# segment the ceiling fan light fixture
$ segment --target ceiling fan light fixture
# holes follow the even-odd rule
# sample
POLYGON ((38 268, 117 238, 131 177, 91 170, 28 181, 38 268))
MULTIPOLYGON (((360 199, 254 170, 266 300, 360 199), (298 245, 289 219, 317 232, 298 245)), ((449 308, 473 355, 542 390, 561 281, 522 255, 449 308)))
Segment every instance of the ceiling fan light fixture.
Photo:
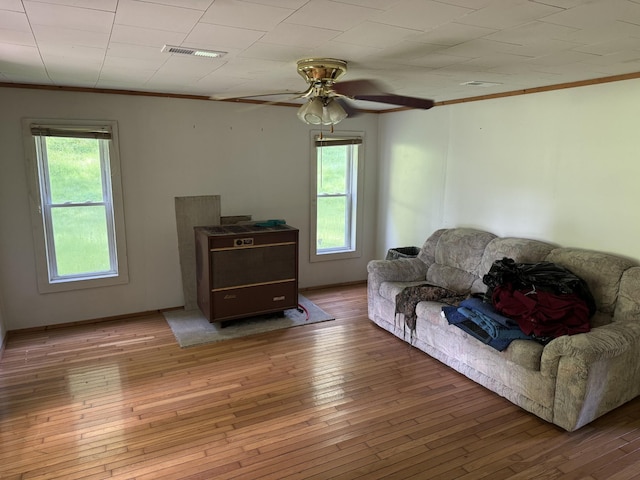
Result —
POLYGON ((347 113, 341 105, 334 99, 330 99, 326 105, 324 110, 323 121, 324 124, 331 125, 336 124, 343 120, 347 117, 347 113), (326 124, 324 120, 327 120, 326 124))
POLYGON ((323 115, 324 105, 321 97, 314 97, 304 104, 298 111, 298 117, 304 122, 308 124, 312 124, 316 125, 321 124, 323 119, 323 115))
POLYGON ((332 98, 315 96, 299 108, 297 115, 300 120, 308 124, 317 125, 333 125, 338 123, 347 117, 347 113, 341 105, 332 98))

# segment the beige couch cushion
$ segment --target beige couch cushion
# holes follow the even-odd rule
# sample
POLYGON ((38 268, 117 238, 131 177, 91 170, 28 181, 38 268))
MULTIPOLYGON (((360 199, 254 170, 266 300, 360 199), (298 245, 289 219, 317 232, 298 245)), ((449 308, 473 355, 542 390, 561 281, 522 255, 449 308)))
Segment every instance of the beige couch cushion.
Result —
POLYGON ((479 269, 479 277, 472 287, 472 292, 486 292, 487 286, 482 282, 482 277, 488 272, 495 261, 508 257, 519 263, 533 263, 541 261, 556 247, 552 244, 540 241, 528 239, 510 237, 500 238, 501 237, 491 240, 485 249, 482 258, 479 269))
POLYGON ((443 231, 439 236, 434 252, 434 263, 430 265, 425 279, 430 283, 442 286, 458 292, 468 292, 478 277, 478 270, 484 250, 487 244, 497 236, 488 232, 467 228, 459 228, 443 231))
POLYGON ((574 248, 556 248, 549 253, 545 260, 555 263, 568 269, 586 282, 595 300, 597 309, 601 312, 612 315, 615 307, 621 278, 624 271, 635 264, 631 261, 616 255, 574 248))

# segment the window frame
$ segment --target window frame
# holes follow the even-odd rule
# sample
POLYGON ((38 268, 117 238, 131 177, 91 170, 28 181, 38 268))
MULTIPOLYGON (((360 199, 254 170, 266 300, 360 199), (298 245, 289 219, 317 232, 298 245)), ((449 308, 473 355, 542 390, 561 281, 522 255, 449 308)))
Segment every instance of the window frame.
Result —
POLYGON ((365 145, 364 132, 344 131, 329 134, 318 130, 310 131, 311 146, 310 191, 310 262, 315 262, 354 258, 362 257, 363 206, 364 188, 364 155, 365 145), (331 139, 347 141, 354 140, 354 144, 358 143, 357 154, 351 160, 351 169, 347 173, 349 185, 349 195, 347 199, 347 211, 345 217, 346 226, 350 233, 351 239, 351 245, 348 249, 340 248, 318 251, 317 244, 318 182, 318 151, 317 140, 331 141, 331 139))
MULTIPOLYGON (((25 157, 28 176, 30 208, 34 245, 38 291, 42 293, 49 293, 124 284, 129 282, 128 273, 123 202, 121 182, 117 121, 93 120, 23 119, 23 133, 25 148, 25 157), (46 177, 49 173, 48 169, 41 175, 38 154, 43 145, 37 134, 32 133, 32 129, 72 131, 80 136, 87 132, 106 132, 101 138, 109 140, 100 143, 101 169, 101 178, 103 189, 103 202, 92 202, 84 206, 104 205, 106 210, 110 266, 109 271, 60 276, 55 269, 55 250, 53 245, 51 223, 51 205, 46 201, 51 199, 51 194, 48 190, 49 183, 46 177), (106 189, 111 191, 111 199, 105 198, 106 189), (103 164, 105 152, 108 156, 108 164, 103 164)), ((80 205, 69 204, 71 207, 80 205)))

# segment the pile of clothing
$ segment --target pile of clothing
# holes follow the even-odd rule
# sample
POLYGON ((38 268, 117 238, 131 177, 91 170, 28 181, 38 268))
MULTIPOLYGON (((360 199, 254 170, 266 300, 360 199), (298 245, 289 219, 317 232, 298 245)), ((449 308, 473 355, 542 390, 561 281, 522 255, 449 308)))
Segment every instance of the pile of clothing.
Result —
POLYGON ((461 328, 485 343, 502 352, 514 339, 532 339, 545 344, 559 336, 588 332, 590 328, 589 320, 596 310, 595 301, 585 281, 565 268, 550 262, 518 263, 507 257, 494 262, 488 273, 482 278, 488 289, 484 296, 468 298, 456 306, 444 306, 442 311, 448 322, 461 328))

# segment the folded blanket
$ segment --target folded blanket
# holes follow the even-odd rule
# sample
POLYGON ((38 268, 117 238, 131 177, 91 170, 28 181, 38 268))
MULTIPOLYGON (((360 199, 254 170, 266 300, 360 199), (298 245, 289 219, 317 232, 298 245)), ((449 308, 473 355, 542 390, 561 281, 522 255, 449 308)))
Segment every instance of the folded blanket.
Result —
POLYGON ((479 298, 471 297, 460 303, 460 306, 477 311, 489 317, 494 321, 503 326, 508 328, 519 327, 518 322, 511 318, 502 315, 489 303, 484 302, 483 300, 479 298))
POLYGON ((476 310, 469 309, 461 306, 458 311, 467 318, 472 321, 486 332, 491 337, 495 339, 499 338, 512 340, 515 339, 527 339, 531 338, 523 332, 518 326, 507 328, 496 322, 490 317, 476 310))
POLYGON ((448 323, 459 328, 480 341, 499 351, 503 351, 508 347, 512 340, 512 339, 493 338, 489 335, 481 328, 458 311, 458 308, 454 306, 445 306, 441 308, 443 316, 447 319, 448 323))

